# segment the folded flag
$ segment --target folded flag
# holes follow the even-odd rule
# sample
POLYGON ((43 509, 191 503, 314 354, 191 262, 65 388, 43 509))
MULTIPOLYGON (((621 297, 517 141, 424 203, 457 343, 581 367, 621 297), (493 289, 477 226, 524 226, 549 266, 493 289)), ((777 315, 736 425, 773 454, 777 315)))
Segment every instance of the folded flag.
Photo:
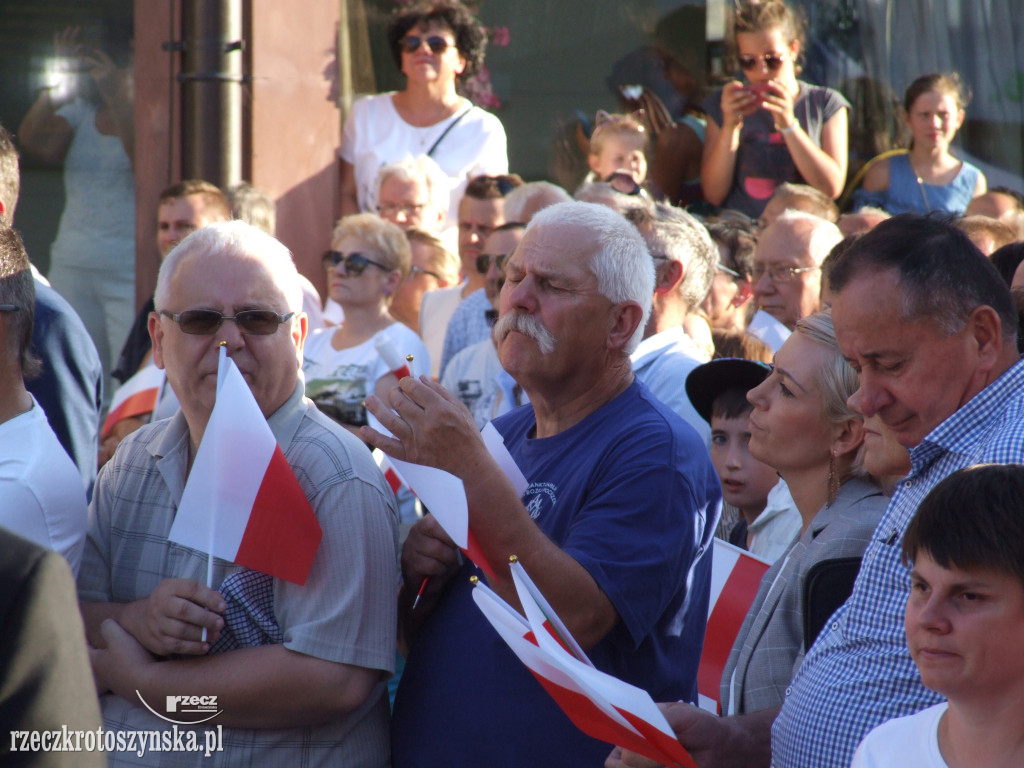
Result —
POLYGON ((603 672, 594 667, 519 563, 514 561, 511 568, 519 599, 527 614, 525 619, 479 581, 473 589, 474 600, 492 625, 577 727, 592 737, 622 746, 664 765, 696 768, 696 764, 675 737, 663 714, 647 692, 603 672))
POLYGON ((169 536, 171 540, 231 562, 302 585, 306 580, 322 536, 321 526, 245 380, 221 346, 216 401, 194 461, 169 536))
POLYGON ((165 372, 151 363, 143 367, 131 377, 114 393, 109 410, 101 431, 101 438, 107 437, 115 425, 124 419, 152 413, 155 409, 165 383, 165 372))
POLYGON ((724 668, 743 622, 760 586, 761 579, 771 564, 716 537, 714 544, 708 620, 702 654, 698 670, 698 684, 699 704, 703 708, 717 714, 720 707, 720 685, 724 668))
POLYGON ((477 606, 514 653, 581 732, 597 739, 622 746, 662 763, 666 759, 660 752, 652 749, 634 727, 609 704, 599 697, 595 698, 538 645, 536 637, 529 623, 494 592, 478 581, 472 593, 477 606))

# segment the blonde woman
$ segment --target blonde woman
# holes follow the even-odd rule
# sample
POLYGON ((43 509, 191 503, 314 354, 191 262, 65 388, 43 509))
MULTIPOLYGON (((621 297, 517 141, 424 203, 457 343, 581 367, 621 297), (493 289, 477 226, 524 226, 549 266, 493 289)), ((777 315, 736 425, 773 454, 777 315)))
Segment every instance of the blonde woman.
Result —
POLYGON ((357 214, 338 221, 332 236, 332 249, 323 256, 329 295, 344 308, 344 320, 341 325, 314 332, 305 344, 303 368, 306 380, 306 393, 326 415, 354 430, 367 421, 363 402, 368 394, 376 394, 384 399, 399 380, 394 371, 404 362, 413 376, 430 371, 429 355, 418 335, 393 317, 389 310, 391 298, 410 271, 411 261, 410 247, 405 233, 394 224, 371 214, 357 214), (406 363, 406 355, 413 355, 412 362, 406 363))

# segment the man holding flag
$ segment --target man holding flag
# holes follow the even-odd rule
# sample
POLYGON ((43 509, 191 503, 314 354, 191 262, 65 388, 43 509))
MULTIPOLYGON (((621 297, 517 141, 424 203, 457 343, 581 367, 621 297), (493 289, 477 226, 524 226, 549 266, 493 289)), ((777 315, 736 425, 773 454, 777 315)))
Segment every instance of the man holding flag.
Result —
MULTIPOLYGON (((148 712, 180 721, 183 716, 164 704, 175 697, 214 697, 217 713, 204 727, 223 726, 224 750, 212 764, 380 766, 388 765, 388 704, 383 681, 394 669, 397 515, 392 494, 364 445, 324 416, 304 397, 300 366, 307 328, 298 276, 287 249, 270 236, 240 221, 206 227, 185 238, 162 263, 149 325, 156 365, 163 368, 182 408, 174 417, 147 425, 126 438, 97 481, 79 587, 96 680, 101 692, 105 727, 117 730, 171 728, 148 712)), ((161 753, 149 765, 206 763, 200 754, 161 753)), ((114 753, 112 766, 133 755, 114 753)))
POLYGON ((711 540, 719 512, 720 490, 707 451, 694 430, 652 396, 633 376, 629 354, 640 341, 654 290, 653 262, 635 228, 612 210, 588 203, 563 203, 538 212, 508 262, 494 334, 501 363, 529 395, 530 403, 492 421, 529 485, 521 496, 487 448, 469 412, 450 392, 424 379, 404 378, 388 398, 393 412, 374 396, 366 404, 394 438, 363 427, 362 436, 397 459, 440 468, 463 481, 469 512, 468 552, 485 570, 457 563, 457 551, 438 523, 439 509, 413 526, 403 551, 403 584, 399 607, 404 637, 411 647, 395 703, 393 757, 395 768, 496 765, 600 765, 610 747, 580 732, 508 648, 474 604, 470 577, 487 573, 491 588, 514 607, 518 603, 507 560, 515 555, 596 667, 663 698, 693 700, 708 605, 711 540))

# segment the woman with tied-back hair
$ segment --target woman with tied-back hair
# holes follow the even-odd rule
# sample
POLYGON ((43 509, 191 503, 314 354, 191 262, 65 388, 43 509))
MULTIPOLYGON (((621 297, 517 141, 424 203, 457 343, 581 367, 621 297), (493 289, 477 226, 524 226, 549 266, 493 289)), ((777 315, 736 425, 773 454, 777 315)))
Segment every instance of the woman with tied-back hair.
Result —
POLYGON ((881 208, 894 215, 909 212, 925 214, 934 210, 963 214, 973 197, 987 191, 987 179, 976 166, 956 158, 950 151, 950 146, 965 118, 965 106, 969 100, 957 74, 932 73, 918 78, 908 87, 904 97, 904 120, 911 134, 911 144, 907 152, 877 158, 868 165, 862 185, 853 195, 853 205, 855 210, 867 205, 881 208))
POLYGON ((847 101, 839 92, 798 80, 803 44, 803 24, 796 12, 781 0, 738 0, 733 10, 729 36, 732 48, 747 82, 733 79, 715 92, 703 105, 708 115, 701 176, 705 199, 712 204, 737 210, 757 220, 778 184, 788 181, 808 184, 835 199, 841 194, 846 180, 848 146, 847 101))

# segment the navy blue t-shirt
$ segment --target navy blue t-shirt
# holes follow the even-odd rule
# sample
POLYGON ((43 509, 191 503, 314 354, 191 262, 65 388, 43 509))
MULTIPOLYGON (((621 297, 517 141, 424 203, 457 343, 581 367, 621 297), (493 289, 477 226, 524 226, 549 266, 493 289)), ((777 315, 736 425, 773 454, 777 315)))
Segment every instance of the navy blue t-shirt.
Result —
MULTIPOLYGON (((521 499, 539 527, 591 574, 618 611, 620 623, 587 654, 598 668, 649 691, 656 701, 693 700, 708 608, 712 540, 720 508, 721 488, 702 440, 688 424, 653 397, 644 385, 635 381, 626 391, 575 426, 547 439, 530 438, 536 426, 532 407, 523 406, 493 422, 531 485, 521 499)), ((483 574, 467 562, 414 642, 396 697, 393 728, 393 766, 601 766, 610 747, 579 732, 487 622, 471 598, 470 576, 483 574)))

